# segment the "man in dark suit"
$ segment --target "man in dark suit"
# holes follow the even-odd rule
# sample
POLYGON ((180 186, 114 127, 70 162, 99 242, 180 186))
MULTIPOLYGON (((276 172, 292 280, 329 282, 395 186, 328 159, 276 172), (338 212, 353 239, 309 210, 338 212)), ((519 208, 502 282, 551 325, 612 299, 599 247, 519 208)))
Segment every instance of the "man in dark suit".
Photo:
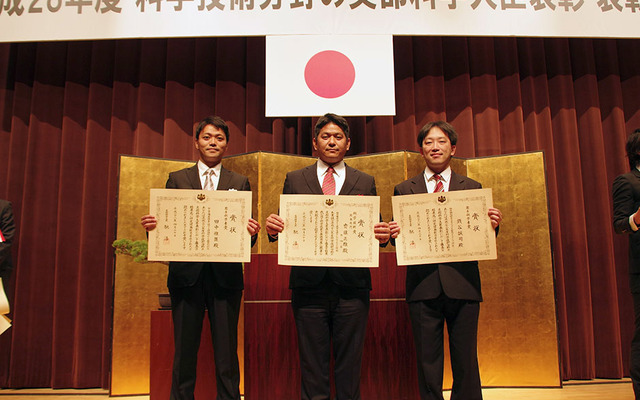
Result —
POLYGON ((635 321, 635 330, 631 345, 630 362, 630 373, 636 400, 640 400, 640 234, 638 230, 640 223, 640 129, 636 129, 628 138, 626 144, 626 151, 631 172, 617 176, 612 184, 613 200, 613 224, 616 233, 629 234, 629 280, 631 292, 633 298, 635 321))
MULTIPOLYGON (((482 395, 477 356, 477 335, 479 304, 482 300, 480 278, 477 261, 407 266, 406 293, 417 356, 419 392, 422 400, 443 400, 442 392, 444 360, 443 343, 443 331, 445 320, 448 328, 453 380, 451 400, 481 400, 482 395)), ((427 164, 424 172, 397 185, 394 190, 394 195, 401 195, 482 188, 481 184, 469 178, 457 174, 450 169, 450 161, 456 150, 457 134, 454 127, 442 120, 426 124, 419 133, 417 140, 421 153, 427 164)), ((502 217, 499 209, 489 208, 488 213, 493 228, 497 229, 502 217)))
MULTIPOLYGON (((367 268, 332 268, 319 267, 292 267, 290 275, 290 287, 292 291, 292 307, 297 330, 301 372, 301 400, 330 400, 330 365, 331 349, 333 344, 335 384, 337 400, 360 400, 360 372, 365 333, 369 307, 369 293, 371 289, 371 275, 367 268)), ((346 119, 334 114, 326 114, 317 121, 314 131, 313 147, 320 159, 314 164, 287 174, 282 194, 376 195, 374 178, 345 164, 343 159, 350 146, 349 127, 346 119)), ((380 222, 374 226, 375 237, 382 244, 386 244, 391 236, 397 236, 399 229, 396 222, 391 224, 380 222)), ((271 214, 266 221, 265 227, 272 241, 285 229, 284 219, 275 214, 271 214)))
POLYGON ((12 257, 11 253, 13 240, 15 232, 15 226, 11 203, 6 200, 0 199, 0 277, 5 285, 11 274, 12 270, 12 257))
MULTIPOLYGON (((239 388, 240 376, 237 352, 237 328, 243 288, 243 276, 242 263, 182 262, 169 262, 168 286, 171 297, 175 347, 171 391, 171 400, 193 400, 196 378, 197 356, 205 310, 208 310, 214 353, 217 390, 217 400, 240 400, 239 388)), ((196 129, 195 146, 199 153, 199 160, 194 166, 170 173, 166 185, 167 189, 243 190, 251 191, 248 178, 224 168, 221 163, 229 138, 228 126, 220 117, 210 116, 201 121, 196 129)), ((157 227, 157 219, 151 215, 142 216, 141 223, 147 232, 157 227)), ((260 228, 258 222, 252 218, 248 220, 247 229, 252 236, 252 245, 260 228)))

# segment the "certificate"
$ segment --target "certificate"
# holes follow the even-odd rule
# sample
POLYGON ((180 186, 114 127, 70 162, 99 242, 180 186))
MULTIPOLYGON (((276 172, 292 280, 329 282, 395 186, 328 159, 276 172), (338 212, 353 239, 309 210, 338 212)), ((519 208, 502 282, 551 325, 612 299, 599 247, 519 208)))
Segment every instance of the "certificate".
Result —
POLYGON ((379 222, 380 201, 378 196, 357 196, 337 195, 333 196, 315 195, 280 195, 280 215, 283 219, 285 227, 278 240, 278 263, 283 265, 304 266, 361 267, 378 267, 379 253, 379 242, 375 239, 374 225, 379 222))
POLYGON ((252 193, 248 191, 215 191, 175 189, 150 189, 150 214, 157 217, 157 228, 149 232, 148 260, 153 261, 195 261, 218 262, 249 262, 251 255, 251 238, 247 228, 248 220, 251 216, 252 193))
POLYGON ((3 288, 2 278, 0 278, 0 335, 9 328, 11 327, 11 320, 6 316, 10 311, 9 303, 3 288))
POLYGON ((393 215, 402 230, 396 240, 397 265, 409 265, 478 260, 489 260, 497 258, 495 233, 488 215, 488 208, 493 205, 491 188, 398 196, 392 198, 393 215))

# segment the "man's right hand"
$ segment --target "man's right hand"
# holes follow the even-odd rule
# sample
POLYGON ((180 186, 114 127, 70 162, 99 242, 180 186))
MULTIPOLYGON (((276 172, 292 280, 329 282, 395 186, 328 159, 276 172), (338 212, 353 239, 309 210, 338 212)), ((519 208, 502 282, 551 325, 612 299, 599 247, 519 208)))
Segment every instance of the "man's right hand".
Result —
POLYGON ((267 217, 266 221, 265 228, 269 236, 275 237, 284 230, 284 221, 278 214, 272 214, 267 217))
POLYGON ((146 215, 142 217, 141 218, 141 224, 146 231, 148 232, 156 228, 157 224, 157 220, 155 216, 151 215, 146 215))

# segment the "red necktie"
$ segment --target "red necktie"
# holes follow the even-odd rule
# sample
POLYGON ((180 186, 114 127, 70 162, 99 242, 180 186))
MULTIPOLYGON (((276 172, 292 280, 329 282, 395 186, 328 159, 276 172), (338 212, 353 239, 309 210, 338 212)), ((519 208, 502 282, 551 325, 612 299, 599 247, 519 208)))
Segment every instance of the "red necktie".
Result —
POLYGON ((434 188, 434 193, 441 192, 445 191, 444 190, 444 186, 442 181, 442 177, 438 174, 434 174, 433 178, 435 179, 436 183, 435 190, 434 188))
POLYGON ((323 180, 322 189, 324 195, 335 195, 335 180, 333 175, 334 171, 333 167, 329 167, 326 172, 323 180))

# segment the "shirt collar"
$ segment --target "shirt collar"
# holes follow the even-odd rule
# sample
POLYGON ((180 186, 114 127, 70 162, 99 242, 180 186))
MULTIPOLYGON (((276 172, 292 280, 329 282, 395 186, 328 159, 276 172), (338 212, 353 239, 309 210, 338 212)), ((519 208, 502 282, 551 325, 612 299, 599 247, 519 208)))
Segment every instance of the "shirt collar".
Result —
MULTIPOLYGON (((200 160, 198 160, 197 164, 199 172, 199 176, 204 176, 205 174, 210 168, 200 160)), ((220 176, 221 168, 222 167, 221 163, 218 163, 217 165, 213 167, 214 175, 218 177, 220 176)))
MULTIPOLYGON (((334 173, 339 177, 340 177, 344 176, 346 169, 346 165, 344 161, 345 160, 343 160, 338 163, 334 165, 333 164, 334 173)), ((329 167, 330 166, 320 159, 318 159, 318 163, 317 165, 318 171, 320 176, 324 175, 329 167)))
MULTIPOLYGON (((439 174, 444 182, 450 182, 452 171, 450 166, 447 166, 447 168, 439 174)), ((426 165, 424 172, 425 179, 427 182, 433 179, 433 176, 436 174, 427 166, 426 165)))

